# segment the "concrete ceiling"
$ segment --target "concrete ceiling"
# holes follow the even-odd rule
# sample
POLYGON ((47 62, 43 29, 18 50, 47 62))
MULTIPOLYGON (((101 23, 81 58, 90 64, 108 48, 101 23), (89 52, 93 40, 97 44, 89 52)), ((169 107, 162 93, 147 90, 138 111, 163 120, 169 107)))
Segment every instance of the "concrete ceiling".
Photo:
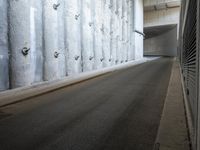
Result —
POLYGON ((176 27, 178 25, 174 24, 169 25, 157 26, 152 27, 148 27, 144 28, 145 38, 146 39, 154 37, 162 34, 176 27))
POLYGON ((181 3, 179 0, 174 0, 176 1, 168 1, 164 2, 156 3, 153 5, 145 5, 144 8, 145 11, 154 11, 164 9, 172 8, 176 7, 180 7, 181 3))

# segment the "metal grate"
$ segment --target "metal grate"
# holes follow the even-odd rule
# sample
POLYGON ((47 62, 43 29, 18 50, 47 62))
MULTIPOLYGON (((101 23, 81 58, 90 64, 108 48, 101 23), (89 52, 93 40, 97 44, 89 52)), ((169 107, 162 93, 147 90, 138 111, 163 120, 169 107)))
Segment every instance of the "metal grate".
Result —
POLYGON ((193 133, 194 133, 192 138, 193 148, 196 150, 197 144, 198 129, 197 125, 198 119, 198 90, 199 86, 198 83, 199 79, 198 73, 199 75, 198 67, 199 63, 198 62, 198 54, 199 56, 198 49, 198 36, 197 29, 198 15, 197 11, 199 12, 197 8, 197 4, 198 0, 194 0, 186 1, 188 0, 183 0, 182 3, 180 19, 180 25, 179 42, 180 60, 182 67, 182 71, 184 79, 186 91, 188 101, 189 101, 191 113, 193 129, 193 133))
POLYGON ((197 102, 197 88, 196 90, 197 84, 197 40, 196 36, 197 28, 197 1, 195 0, 191 0, 193 1, 190 1, 188 10, 186 22, 184 30, 183 41, 182 61, 182 63, 184 80, 185 80, 186 91, 189 101, 191 108, 193 120, 193 122, 196 115, 195 113, 196 109, 195 109, 197 102))

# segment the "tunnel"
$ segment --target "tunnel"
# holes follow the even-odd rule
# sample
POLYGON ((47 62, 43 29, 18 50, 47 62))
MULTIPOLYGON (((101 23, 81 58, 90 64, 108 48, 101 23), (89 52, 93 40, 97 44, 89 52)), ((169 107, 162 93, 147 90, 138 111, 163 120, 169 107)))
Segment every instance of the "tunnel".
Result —
POLYGON ((0 150, 200 150, 200 57, 200 0, 194 0, 36 0, 0 0, 0 150))

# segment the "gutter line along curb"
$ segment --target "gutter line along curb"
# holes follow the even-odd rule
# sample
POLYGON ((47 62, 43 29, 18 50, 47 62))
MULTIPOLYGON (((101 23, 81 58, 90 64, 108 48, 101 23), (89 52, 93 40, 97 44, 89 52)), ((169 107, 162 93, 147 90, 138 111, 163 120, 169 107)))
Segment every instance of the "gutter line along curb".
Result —
POLYGON ((109 67, 98 70, 91 71, 83 73, 81 73, 75 76, 69 76, 59 80, 52 81, 48 81, 44 82, 29 86, 17 88, 15 89, 4 91, 5 92, 0 92, 0 107, 2 107, 19 102, 37 96, 53 91, 57 90, 57 89, 69 86, 86 80, 102 75, 119 70, 125 69, 130 67, 135 66, 149 61, 156 60, 154 59, 145 59, 145 58, 140 60, 127 62, 127 63, 109 67))

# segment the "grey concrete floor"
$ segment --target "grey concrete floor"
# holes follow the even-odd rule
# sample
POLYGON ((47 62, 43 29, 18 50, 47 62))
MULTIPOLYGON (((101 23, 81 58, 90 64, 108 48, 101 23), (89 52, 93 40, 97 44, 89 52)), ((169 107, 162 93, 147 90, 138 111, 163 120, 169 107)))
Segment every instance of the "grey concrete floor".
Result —
POLYGON ((65 88, 33 98, 29 100, 8 106, 0 109, 0 150, 152 150, 155 142, 168 85, 170 77, 173 59, 169 58, 162 58, 157 60, 143 64, 127 69, 112 73, 65 88))

